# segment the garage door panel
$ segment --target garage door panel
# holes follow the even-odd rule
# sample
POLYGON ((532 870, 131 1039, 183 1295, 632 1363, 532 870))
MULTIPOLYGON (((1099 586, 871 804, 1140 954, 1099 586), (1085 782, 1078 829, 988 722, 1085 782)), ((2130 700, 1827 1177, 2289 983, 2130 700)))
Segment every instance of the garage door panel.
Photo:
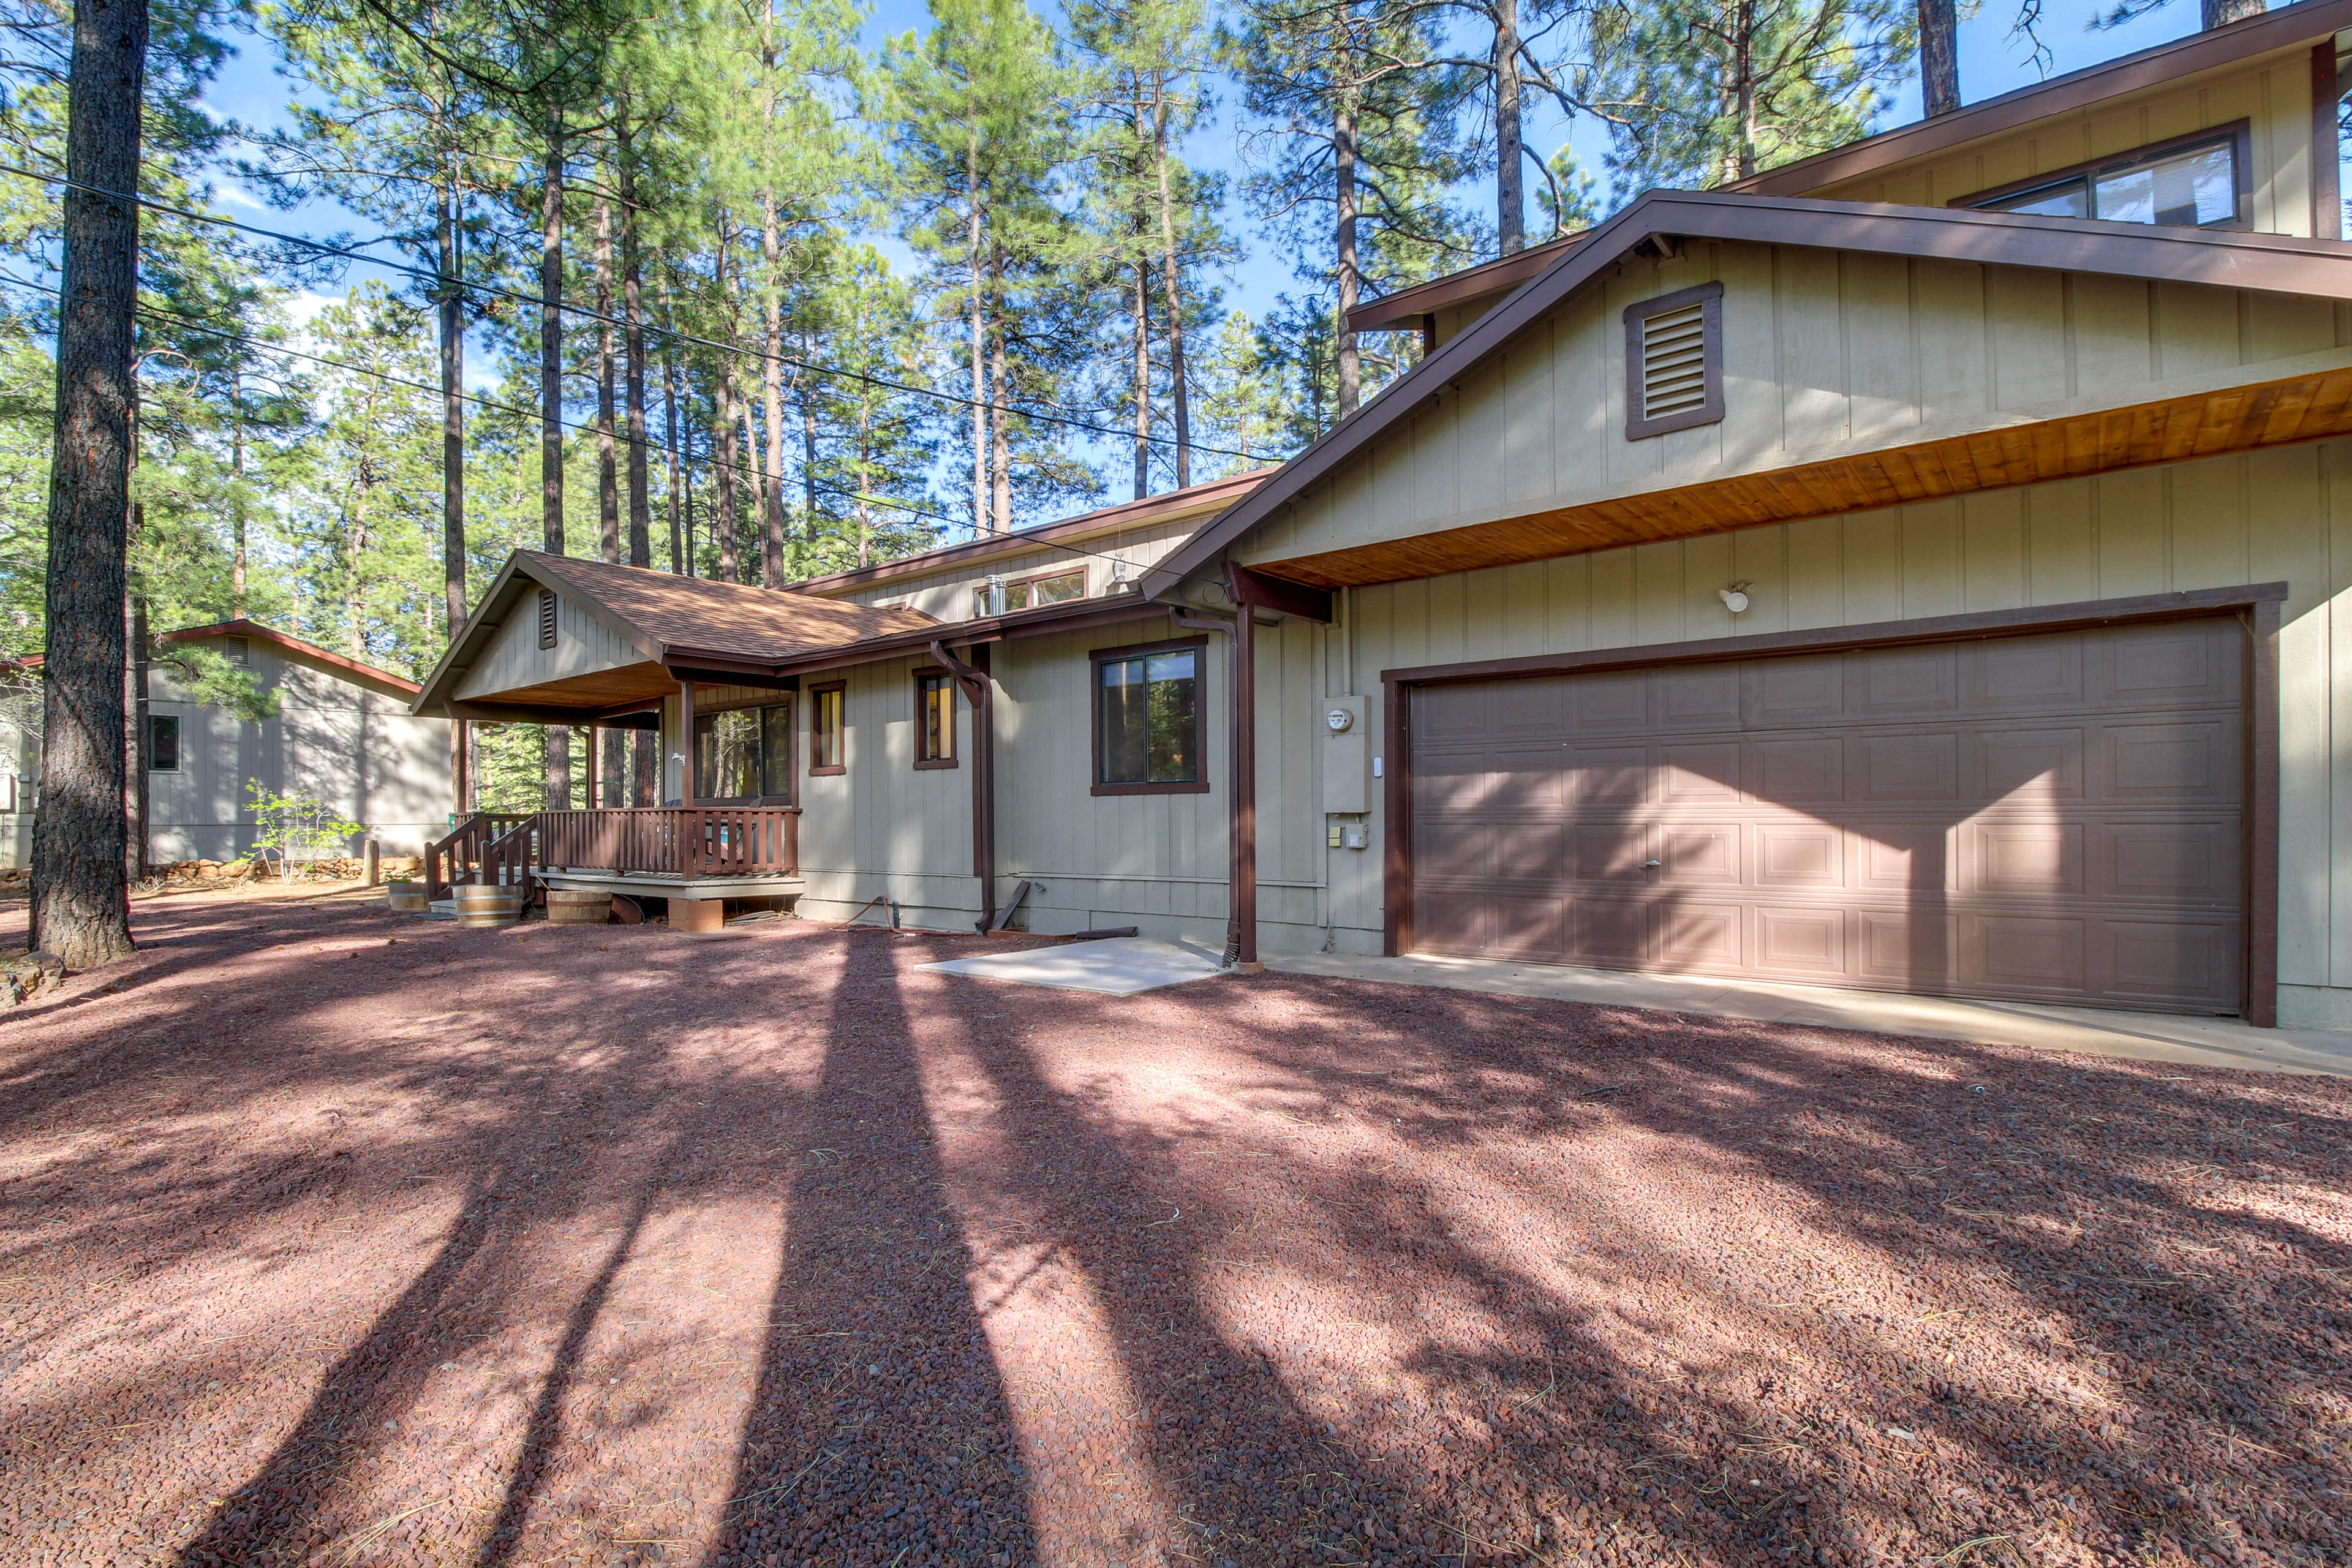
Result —
POLYGON ((1769 977, 1817 983, 1843 979, 1847 972, 1847 911, 1832 907, 1761 905, 1753 909, 1751 924, 1755 970, 1769 977))
POLYGON ((1863 735, 1847 750, 1854 773, 1847 783, 1846 802, 1864 805, 1900 802, 1948 802, 1959 799, 1960 749, 1958 733, 1951 731, 1909 731, 1863 735))
POLYGON ((2214 720, 2183 724, 2109 724, 2099 732, 2105 766, 2099 770, 2105 798, 2135 804, 2234 802, 2238 795, 2240 773, 2235 726, 2214 720))
POLYGON ((1423 689, 1415 692, 1412 709, 1414 732, 1425 751, 1433 750, 1448 741, 1462 739, 1483 740, 1495 732, 1494 706, 1498 698, 1495 687, 1484 685, 1465 685, 1423 689))
POLYGON ((1566 918, 1569 933, 1568 955, 1571 962, 1588 963, 1604 967, 1640 967, 1648 958, 1646 900, 1583 895, 1570 900, 1566 918))
POLYGON ((1741 903, 1668 900, 1653 906, 1654 962, 1662 967, 1679 969, 1738 970, 1748 967, 1745 941, 1746 910, 1741 903))
POLYGON ((2242 627, 2221 620, 1530 680, 1525 700, 1493 695, 1452 698, 1443 711, 1476 719, 1440 738, 1415 733, 1416 942, 1430 951, 1989 996, 2223 1012, 2236 1006, 2242 966, 2242 627))
POLYGON ((1748 761, 1749 793, 1760 803, 1786 805, 1814 804, 1834 805, 1843 803, 1845 739, 1836 733, 1751 742, 1748 761))

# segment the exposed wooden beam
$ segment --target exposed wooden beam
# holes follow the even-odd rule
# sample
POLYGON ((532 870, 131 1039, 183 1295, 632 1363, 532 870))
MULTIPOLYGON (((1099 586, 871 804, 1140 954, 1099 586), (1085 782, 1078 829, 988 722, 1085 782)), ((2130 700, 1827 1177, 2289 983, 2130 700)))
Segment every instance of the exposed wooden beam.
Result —
POLYGON ((1332 595, 1328 590, 1268 575, 1229 561, 1225 569, 1228 587, 1237 604, 1329 625, 1334 617, 1332 595))

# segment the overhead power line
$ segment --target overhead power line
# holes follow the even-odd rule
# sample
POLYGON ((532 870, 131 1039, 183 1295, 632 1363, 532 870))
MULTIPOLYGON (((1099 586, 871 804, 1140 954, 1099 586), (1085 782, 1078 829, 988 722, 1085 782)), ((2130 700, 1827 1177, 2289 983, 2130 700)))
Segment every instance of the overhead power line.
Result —
MULTIPOLYGON (((184 313, 140 304, 137 312, 152 320, 169 321, 221 341, 415 390, 443 395, 439 385, 254 338, 249 334, 219 327, 184 313)), ((952 519, 909 503, 862 491, 849 492, 827 484, 821 487, 833 495, 887 507, 951 528, 966 527, 966 520, 952 519)), ((765 477, 759 469, 710 456, 697 460, 689 451, 681 456, 681 465, 689 468, 698 463, 713 472, 726 471, 754 483, 765 477)), ((1135 568, 1143 564, 1085 547, 1055 541, 1030 541, 1036 548, 1082 555, 1135 568)), ((458 398, 472 406, 538 419, 539 410, 460 391, 458 398)), ((61 289, 0 270, 0 282, 58 298, 61 289)), ((603 433, 601 425, 557 417, 560 428, 584 433, 603 433)), ((1187 575, 1178 580, 1213 584, 1217 580, 1187 575)), ((1003 534, 978 536, 1013 540, 1018 530, 1003 534)))
MULTIPOLYGON (((418 280, 545 309, 544 297, 486 282, 478 282, 366 253, 369 247, 399 241, 382 236, 357 246, 339 246, 52 174, 0 163, 0 172, 124 201, 150 209, 304 247, 319 255, 363 261, 418 280)), ((970 409, 998 409, 995 404, 783 353, 700 336, 647 321, 635 325, 677 342, 761 361, 770 360, 818 375, 850 381, 970 409)), ((1038 423, 1051 424, 1124 441, 1137 440, 1137 433, 1065 416, 1008 407, 1003 410, 1038 423)), ((556 310, 588 321, 627 329, 627 320, 558 299, 556 310)), ((1191 450, 1248 460, 1252 454, 1191 442, 1191 450)), ((1179 445, 1172 437, 1150 435, 1139 437, 1150 446, 1168 447, 1179 445)))

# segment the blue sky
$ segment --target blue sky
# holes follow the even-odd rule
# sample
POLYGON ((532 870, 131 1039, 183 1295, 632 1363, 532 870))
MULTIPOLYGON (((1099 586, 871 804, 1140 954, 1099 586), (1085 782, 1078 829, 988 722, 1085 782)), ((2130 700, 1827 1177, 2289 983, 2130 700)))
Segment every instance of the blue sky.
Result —
MULTIPOLYGON (((2184 35, 2199 25, 2198 0, 2176 0, 2119 29, 2093 32, 2085 25, 2099 8, 2083 0, 2048 0, 2040 33, 2053 58, 2045 69, 2037 69, 2027 47, 2009 32, 2015 13, 2013 1, 1986 7, 1962 21, 1960 36, 1961 87, 1968 101, 1981 100, 2184 35)), ((267 41, 247 36, 207 98, 214 111, 260 127, 280 122, 291 94, 290 83, 277 73, 267 41)), ((1224 281, 1227 304, 1260 315, 1282 290, 1298 289, 1289 257, 1257 230, 1236 199, 1226 216, 1243 257, 1224 281)), ((316 237, 340 230, 362 237, 373 230, 368 221, 329 203, 319 203, 294 214, 268 212, 225 179, 218 189, 218 205, 227 215, 316 237)), ((1198 167, 1239 173, 1232 83, 1216 85, 1218 109, 1192 138, 1187 153, 1198 167)), ((878 0, 866 29, 867 44, 929 25, 924 0, 878 0)), ((1916 78, 1906 79, 1876 121, 1880 130, 1918 118, 1920 104, 1916 78)), ((1569 137, 1584 166, 1599 173, 1606 150, 1606 136, 1596 124, 1585 123, 1569 137)), ((1559 146, 1565 128, 1557 115, 1539 116, 1527 128, 1529 144, 1548 156, 1559 146)), ((481 346, 469 345, 468 381, 478 388, 495 380, 481 346)), ((1463 201, 1491 216, 1491 182, 1460 191, 1463 201)), ((324 295, 334 295, 377 270, 361 265, 324 295)), ((1125 471, 1125 459, 1104 451, 1106 470, 1115 476, 1125 471)), ((884 250, 902 259, 907 252, 886 236, 874 237, 884 250)), ((1111 499, 1123 499, 1126 491, 1114 478, 1111 499)), ((1048 14, 1055 14, 1049 0, 1037 0, 1048 14)))

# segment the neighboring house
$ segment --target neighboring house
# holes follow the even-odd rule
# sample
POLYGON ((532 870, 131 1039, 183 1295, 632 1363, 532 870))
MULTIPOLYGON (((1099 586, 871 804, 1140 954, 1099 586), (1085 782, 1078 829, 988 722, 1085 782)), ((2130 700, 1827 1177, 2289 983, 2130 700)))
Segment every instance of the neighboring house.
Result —
MULTIPOLYGON (((1419 331, 1427 357, 1355 416, 1281 468, 769 593, 520 553, 417 700, 419 712, 659 725, 675 795, 797 816, 800 907, 836 918, 882 898, 919 925, 1003 918, 1023 879, 1029 930, 1136 927, 1234 947, 1447 953, 1981 996, 2242 1014, 2255 1022, 2352 1028, 2352 764, 2336 723, 2352 700, 2334 601, 2352 584, 2352 249, 2342 235, 2336 111, 2352 0, 2309 0, 1704 194, 1654 192, 1592 231, 1362 307, 1356 330, 1419 331)), ((733 832, 708 815, 689 825, 706 847, 733 832)))
POLYGON ((32 844, 33 805, 38 754, 37 734, 39 690, 37 658, 30 662, 0 661, 0 869, 29 866, 32 844))
POLYGON ((152 639, 148 727, 149 858, 155 862, 237 858, 253 849, 255 830, 248 784, 274 793, 309 795, 366 829, 388 855, 413 855, 446 832, 451 819, 450 725, 446 719, 415 717, 407 709, 420 689, 415 682, 245 619, 168 632, 152 639), (255 723, 219 705, 200 702, 173 681, 173 652, 181 647, 210 647, 247 670, 258 688, 277 697, 276 716, 255 723))

